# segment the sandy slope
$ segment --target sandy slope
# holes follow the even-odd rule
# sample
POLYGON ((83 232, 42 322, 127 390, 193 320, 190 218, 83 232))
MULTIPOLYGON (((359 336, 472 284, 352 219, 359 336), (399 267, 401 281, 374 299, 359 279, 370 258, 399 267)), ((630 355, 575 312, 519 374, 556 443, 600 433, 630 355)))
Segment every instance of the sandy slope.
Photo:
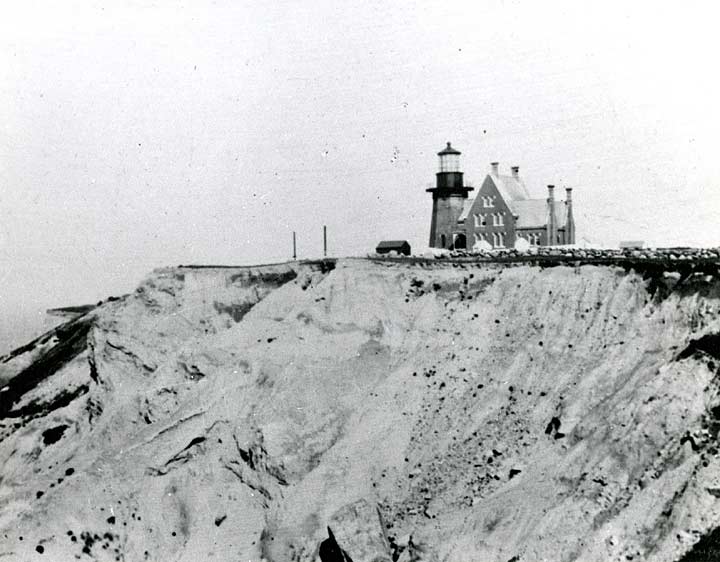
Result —
POLYGON ((691 341, 720 331, 720 281, 700 276, 652 296, 642 275, 607 266, 557 267, 386 263, 343 259, 334 267, 318 263, 246 268, 168 269, 156 271, 138 290, 46 335, 19 353, 0 360, 0 462, 0 560, 315 560, 328 523, 355 562, 375 560, 677 560, 703 536, 720 524, 720 465, 716 441, 720 414, 714 340, 691 341))

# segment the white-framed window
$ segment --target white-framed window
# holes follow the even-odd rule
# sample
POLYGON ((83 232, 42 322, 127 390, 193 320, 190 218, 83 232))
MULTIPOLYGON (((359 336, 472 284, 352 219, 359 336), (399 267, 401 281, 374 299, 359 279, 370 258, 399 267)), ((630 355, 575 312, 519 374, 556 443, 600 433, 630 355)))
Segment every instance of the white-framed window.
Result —
POLYGON ((482 196, 481 198, 483 205, 483 207, 487 208, 491 208, 494 207, 495 196, 482 196))
POLYGON ((504 213, 497 212, 499 213, 494 213, 492 214, 493 220, 493 226, 503 226, 504 224, 504 213))
POLYGON ((505 247, 505 233, 501 232, 493 232, 492 235, 493 243, 493 247, 497 248, 501 248, 505 247))
POLYGON ((476 243, 487 240, 486 239, 486 237, 485 233, 479 233, 475 232, 474 235, 474 242, 476 243))
POLYGON ((485 214, 476 214, 478 213, 474 214, 475 226, 476 228, 481 227, 483 227, 487 225, 487 221, 486 216, 485 214))
POLYGON ((517 237, 526 239, 531 246, 538 246, 540 243, 540 234, 536 232, 528 232, 526 233, 517 233, 517 237))

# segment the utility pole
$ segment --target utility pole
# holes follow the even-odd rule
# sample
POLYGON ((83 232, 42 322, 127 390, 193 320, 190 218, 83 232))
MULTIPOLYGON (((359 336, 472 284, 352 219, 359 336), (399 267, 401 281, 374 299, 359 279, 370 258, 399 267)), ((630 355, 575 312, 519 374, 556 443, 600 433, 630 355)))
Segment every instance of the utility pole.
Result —
POLYGON ((294 230, 292 234, 293 248, 293 260, 296 260, 297 258, 296 247, 296 233, 294 230))
POLYGON ((323 241, 324 253, 324 257, 327 257, 327 227, 325 224, 323 227, 323 241))

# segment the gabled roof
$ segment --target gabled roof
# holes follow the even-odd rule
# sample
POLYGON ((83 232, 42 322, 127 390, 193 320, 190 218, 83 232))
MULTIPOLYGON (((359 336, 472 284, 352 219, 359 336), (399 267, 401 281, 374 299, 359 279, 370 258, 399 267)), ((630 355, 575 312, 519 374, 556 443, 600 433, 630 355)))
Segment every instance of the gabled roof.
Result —
MULTIPOLYGON (((547 199, 527 199, 508 202, 513 213, 518 217, 516 223, 516 228, 544 228, 548 223, 547 199)), ((566 207, 564 201, 554 201, 554 207, 556 220, 555 223, 558 228, 565 226, 566 220, 566 207)))
POLYGON ((513 201, 524 200, 530 199, 530 195, 521 179, 513 176, 503 175, 495 175, 491 174, 488 176, 492 179, 501 195, 508 205, 513 201))
POLYGON ((382 241, 377 245, 376 249, 392 249, 402 247, 410 244, 405 240, 390 240, 386 241, 382 241))
MULTIPOLYGON (((511 175, 496 175, 492 173, 487 175, 485 181, 491 180, 499 193, 512 212, 517 218, 515 228, 545 228, 548 223, 547 199, 531 199, 528 191, 521 178, 511 175)), ((567 212, 565 201, 557 200, 554 202, 555 222, 558 229, 566 226, 567 212)), ((475 199, 465 199, 463 210, 458 219, 460 223, 466 221, 469 214, 475 202, 475 199)))
MULTIPOLYGON (((529 199, 529 194, 522 180, 513 176, 488 174, 485 180, 486 182, 488 177, 493 182, 504 201, 511 207, 513 201, 529 199)), ((457 221, 462 222, 466 220, 475 201, 475 198, 465 200, 463 210, 457 221)))

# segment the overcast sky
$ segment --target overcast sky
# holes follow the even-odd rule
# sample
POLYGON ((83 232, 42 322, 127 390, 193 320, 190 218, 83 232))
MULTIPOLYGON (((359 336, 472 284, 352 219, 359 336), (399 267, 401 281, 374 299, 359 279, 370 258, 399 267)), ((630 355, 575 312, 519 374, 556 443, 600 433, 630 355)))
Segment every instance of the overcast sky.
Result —
POLYGON ((720 244, 720 162, 717 135, 720 130, 717 13, 694 3, 622 2, 539 2, 461 1, 385 3, 364 0, 295 2, 25 0, 4 6, 0 31, 0 333, 11 331, 18 317, 47 307, 85 303, 129 291, 154 267, 184 263, 249 264, 290 258, 292 230, 297 231, 300 257, 315 257, 322 253, 322 224, 327 224, 332 255, 363 255, 382 238, 404 238, 417 248, 427 244, 431 201, 424 189, 434 180, 438 152, 448 140, 461 150, 465 176, 479 184, 493 159, 505 169, 518 164, 532 194, 544 198, 547 183, 574 187, 578 238, 612 245, 621 239, 642 239, 655 244, 720 244))

